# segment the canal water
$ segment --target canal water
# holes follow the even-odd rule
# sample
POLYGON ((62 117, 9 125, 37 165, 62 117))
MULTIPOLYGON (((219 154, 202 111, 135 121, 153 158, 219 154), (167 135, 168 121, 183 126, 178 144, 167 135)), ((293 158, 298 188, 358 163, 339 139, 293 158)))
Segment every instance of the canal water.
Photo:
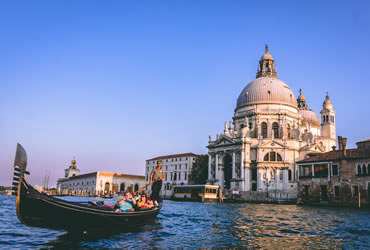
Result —
MULTIPOLYGON (((0 196, 0 248, 110 248, 205 248, 220 247, 233 248, 237 247, 278 248, 305 248, 309 247, 320 248, 370 248, 370 211, 353 208, 340 208, 304 207, 292 205, 257 204, 207 204, 192 202, 181 202, 165 201, 157 220, 151 224, 130 232, 77 235, 61 230, 52 230, 40 228, 30 228, 23 225, 17 219, 15 208, 15 196, 0 196)), ((87 198, 67 197, 67 199, 86 201, 87 198)))

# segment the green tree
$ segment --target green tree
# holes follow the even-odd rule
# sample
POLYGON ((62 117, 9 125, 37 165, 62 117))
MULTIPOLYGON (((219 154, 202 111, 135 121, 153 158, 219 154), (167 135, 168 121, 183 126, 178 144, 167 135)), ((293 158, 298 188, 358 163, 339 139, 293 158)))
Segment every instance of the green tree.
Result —
POLYGON ((190 184, 206 184, 206 180, 208 179, 208 155, 200 155, 195 159, 189 178, 190 184))

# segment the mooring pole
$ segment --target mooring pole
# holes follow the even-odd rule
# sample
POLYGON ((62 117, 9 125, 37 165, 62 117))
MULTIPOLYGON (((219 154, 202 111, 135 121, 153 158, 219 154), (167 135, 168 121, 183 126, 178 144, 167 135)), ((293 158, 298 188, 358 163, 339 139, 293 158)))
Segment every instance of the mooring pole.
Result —
POLYGON ((358 203, 359 209, 361 207, 360 196, 360 191, 359 194, 359 198, 358 203))

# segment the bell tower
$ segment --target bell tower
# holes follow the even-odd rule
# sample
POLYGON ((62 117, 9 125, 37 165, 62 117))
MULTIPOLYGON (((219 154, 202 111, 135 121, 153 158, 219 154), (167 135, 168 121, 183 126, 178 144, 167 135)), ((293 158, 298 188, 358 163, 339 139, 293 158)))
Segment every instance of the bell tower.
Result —
POLYGON ((323 103, 323 111, 322 109, 320 113, 321 115, 321 128, 322 136, 325 137, 329 138, 336 139, 336 134, 335 115, 335 110, 333 109, 333 105, 327 93, 326 97, 323 103))
POLYGON ((73 161, 72 159, 71 164, 68 169, 65 169, 65 178, 68 178, 74 176, 79 175, 80 171, 77 167, 75 158, 73 156, 73 161))
POLYGON ((276 66, 275 65, 273 57, 268 53, 268 46, 266 43, 265 49, 265 53, 261 58, 259 62, 259 64, 256 75, 256 78, 262 77, 266 77, 277 78, 276 66))

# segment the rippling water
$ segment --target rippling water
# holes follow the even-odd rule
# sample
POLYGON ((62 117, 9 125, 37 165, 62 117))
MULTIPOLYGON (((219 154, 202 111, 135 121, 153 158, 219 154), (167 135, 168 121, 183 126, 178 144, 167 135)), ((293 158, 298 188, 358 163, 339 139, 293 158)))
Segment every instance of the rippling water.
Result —
MULTIPOLYGON (((0 248, 81 248, 100 248, 181 248, 243 247, 282 248, 305 248, 309 247, 332 248, 369 248, 370 236, 370 211, 351 208, 332 208, 300 207, 293 205, 256 204, 208 204, 188 202, 179 202, 165 201, 157 220, 152 224, 139 228, 135 231, 119 233, 105 233, 82 235, 75 235, 62 230, 53 230, 38 228, 30 228, 23 225, 18 221, 15 210, 15 196, 0 196, 0 248)), ((86 198, 68 197, 74 200, 86 200, 86 198)))

